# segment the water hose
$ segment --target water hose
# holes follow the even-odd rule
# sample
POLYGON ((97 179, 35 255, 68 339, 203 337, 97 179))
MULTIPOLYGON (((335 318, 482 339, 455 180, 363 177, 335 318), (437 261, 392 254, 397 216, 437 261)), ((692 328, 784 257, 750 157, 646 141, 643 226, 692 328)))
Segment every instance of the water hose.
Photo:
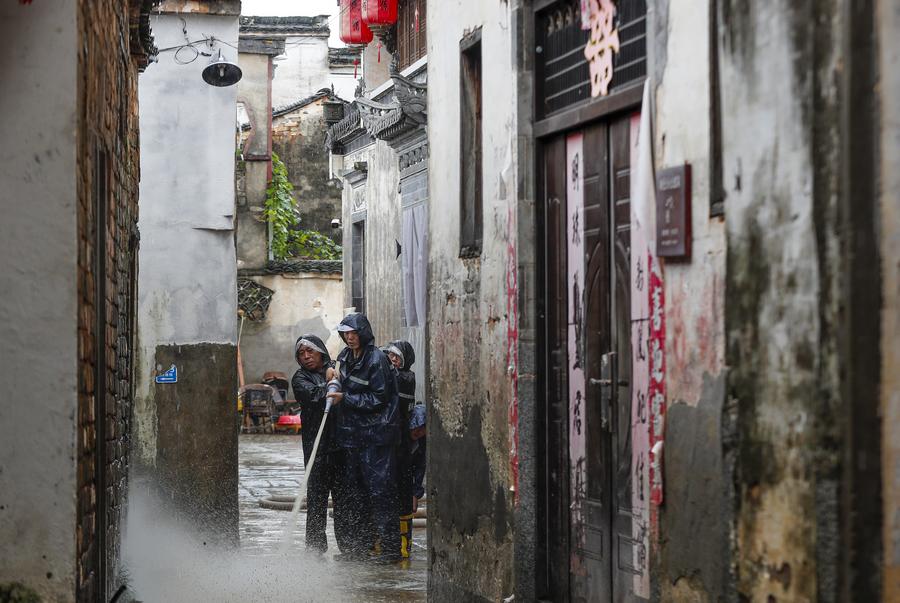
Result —
MULTIPOLYGON (((272 495, 258 499, 259 506, 264 509, 282 511, 292 511, 296 500, 296 496, 284 495, 272 495)), ((427 517, 427 510, 423 505, 412 515, 414 522, 414 528, 420 525, 414 520, 425 520, 427 517)), ((301 510, 305 510, 307 507, 305 498, 301 503, 301 510)), ((333 502, 330 498, 328 501, 328 508, 333 508, 333 502)))

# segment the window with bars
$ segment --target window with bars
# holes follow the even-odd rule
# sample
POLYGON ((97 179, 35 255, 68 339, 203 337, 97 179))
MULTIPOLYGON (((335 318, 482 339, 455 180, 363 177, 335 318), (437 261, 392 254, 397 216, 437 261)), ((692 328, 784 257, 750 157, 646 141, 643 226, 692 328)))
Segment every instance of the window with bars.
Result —
MULTIPOLYGON (((589 65, 583 53, 591 31, 582 29, 580 2, 576 0, 561 0, 538 11, 535 18, 535 50, 537 79, 537 117, 542 118, 590 100, 591 96, 589 65)), ((646 0, 618 0, 616 6, 615 26, 618 32, 620 47, 613 59, 613 76, 609 89, 609 94, 614 94, 616 90, 645 77, 647 68, 646 21, 646 0)))
POLYGON ((426 27, 426 0, 400 0, 398 10, 397 33, 397 55, 398 67, 401 71, 427 54, 426 27))

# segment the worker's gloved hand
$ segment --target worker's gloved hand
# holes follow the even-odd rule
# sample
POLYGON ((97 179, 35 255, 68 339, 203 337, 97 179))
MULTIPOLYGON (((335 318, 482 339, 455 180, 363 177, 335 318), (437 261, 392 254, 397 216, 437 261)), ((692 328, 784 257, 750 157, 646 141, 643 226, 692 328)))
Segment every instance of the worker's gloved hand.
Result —
MULTIPOLYGON (((339 381, 333 378, 327 382, 327 388, 326 399, 330 405, 334 405, 340 403, 345 395, 340 391, 341 387, 339 381)), ((332 371, 334 369, 328 369, 332 371)))
POLYGON ((343 394, 341 391, 341 383, 336 379, 334 374, 335 372, 333 368, 329 368, 326 373, 330 378, 327 383, 326 388, 326 398, 330 405, 338 404, 343 398, 343 394))

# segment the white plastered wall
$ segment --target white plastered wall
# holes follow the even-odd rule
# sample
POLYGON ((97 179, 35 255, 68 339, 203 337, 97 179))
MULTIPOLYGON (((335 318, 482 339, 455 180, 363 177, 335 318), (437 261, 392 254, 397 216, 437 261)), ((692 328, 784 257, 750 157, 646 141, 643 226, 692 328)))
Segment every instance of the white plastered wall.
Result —
MULTIPOLYGON (((234 192, 235 138, 237 86, 216 87, 206 84, 200 75, 209 60, 201 55, 187 66, 176 63, 172 52, 161 53, 158 63, 141 76, 139 84, 141 140, 139 315, 139 378, 135 402, 136 461, 151 466, 155 461, 156 428, 150 393, 154 370, 155 349, 158 345, 204 343, 236 344, 237 287, 234 230, 235 196, 234 192)), ((206 34, 238 46, 238 17, 195 14, 153 16, 152 25, 157 47, 166 48, 183 43, 182 17, 192 41, 206 34)), ((237 51, 229 46, 219 45, 226 60, 237 62, 237 51)))
POLYGON ((320 36, 290 36, 285 39, 285 53, 275 59, 275 74, 272 90, 274 107, 284 106, 310 96, 322 88, 329 87, 334 84, 336 94, 343 99, 353 100, 356 82, 352 71, 330 69, 328 59, 328 38, 320 36))
POLYGON ((0 101, 0 126, 5 142, 0 153, 0 175, 3 218, 0 222, 0 288, 4 292, 0 310, 0 381, 5 391, 0 406, 0 584, 18 580, 36 591, 47 601, 75 601, 77 370, 77 212, 76 159, 78 40, 76 2, 39 2, 29 5, 6 1, 0 5, 0 73, 4 74, 0 101))
POLYGON ((663 71, 655 84, 654 145, 656 170, 687 164, 691 167, 692 254, 689 262, 665 262, 665 288, 667 332, 671 334, 666 343, 666 387, 668 403, 683 403, 696 406, 703 394, 704 377, 716 376, 724 369, 724 321, 725 225, 723 217, 710 217, 709 110, 709 61, 708 6, 704 3, 670 3, 667 12, 666 57, 663 71), (699 119, 684 119, 685 115, 696 115, 699 119))
POLYGON ((254 281, 276 292, 272 299, 265 320, 258 322, 245 320, 241 340, 241 353, 246 383, 258 383, 264 373, 270 371, 282 371, 289 379, 298 368, 294 356, 294 342, 301 335, 310 333, 321 337, 333 359, 344 346, 337 334, 336 327, 343 317, 343 282, 340 274, 334 275, 306 273, 254 277, 254 281))

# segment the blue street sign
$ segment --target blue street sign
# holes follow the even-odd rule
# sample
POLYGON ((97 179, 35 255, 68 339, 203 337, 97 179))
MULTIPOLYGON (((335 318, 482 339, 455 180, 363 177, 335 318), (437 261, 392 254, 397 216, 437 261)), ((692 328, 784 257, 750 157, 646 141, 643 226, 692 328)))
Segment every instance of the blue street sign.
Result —
POLYGON ((178 374, 176 366, 173 363, 168 370, 161 374, 155 377, 155 382, 159 384, 164 384, 177 383, 178 374))

